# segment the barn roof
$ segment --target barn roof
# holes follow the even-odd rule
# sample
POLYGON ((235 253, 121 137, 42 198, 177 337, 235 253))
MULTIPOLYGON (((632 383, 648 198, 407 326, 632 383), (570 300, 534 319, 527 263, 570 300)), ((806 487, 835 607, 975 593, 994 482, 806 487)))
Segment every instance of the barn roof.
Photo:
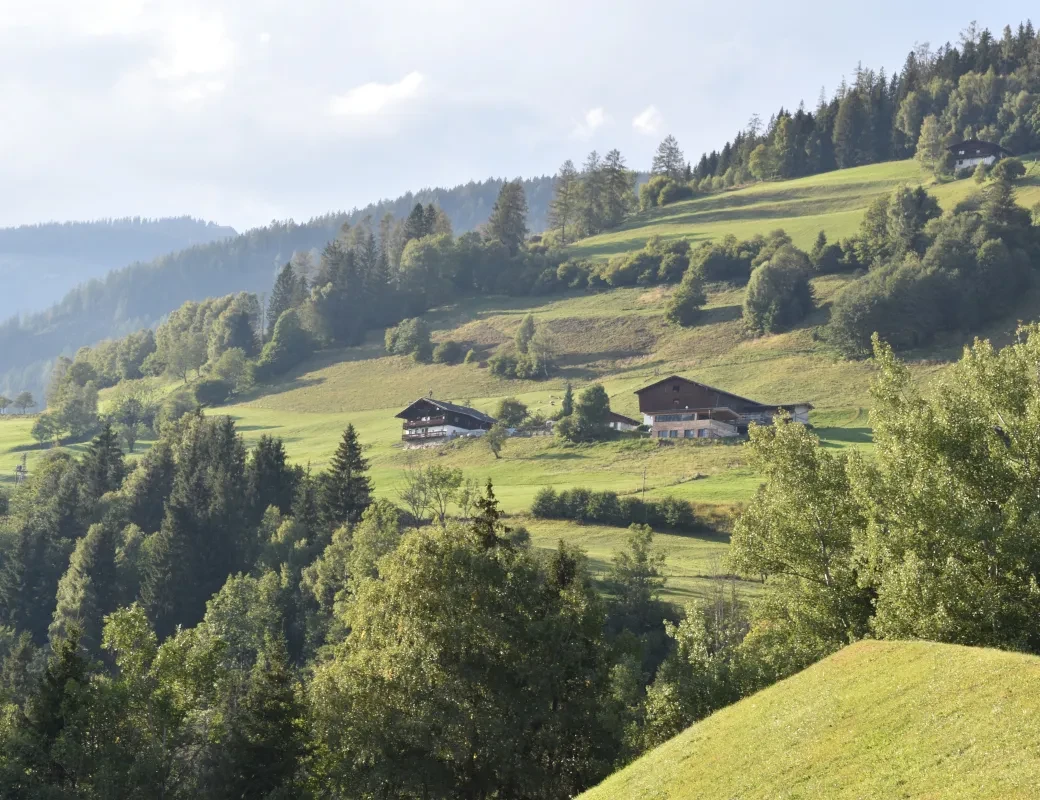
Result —
POLYGON ((428 403, 439 409, 468 416, 483 422, 491 424, 495 424, 497 420, 475 409, 428 397, 424 397, 415 401, 395 416, 398 418, 403 418, 407 411, 420 403, 428 403))
POLYGON ((610 422, 629 424, 635 426, 642 424, 638 421, 610 410, 607 417, 609 423, 610 422))
POLYGON ((1001 154, 1011 156, 1012 153, 999 145, 991 142, 972 138, 953 145, 947 148, 952 154, 959 155, 963 153, 964 156, 996 155, 1001 154))
POLYGON ((706 390, 735 399, 747 405, 774 409, 779 408, 790 409, 796 406, 806 406, 812 410, 812 403, 804 402, 781 404, 764 403, 750 399, 716 387, 676 375, 672 375, 634 391, 638 395, 662 384, 674 381, 680 381, 698 386, 706 390))

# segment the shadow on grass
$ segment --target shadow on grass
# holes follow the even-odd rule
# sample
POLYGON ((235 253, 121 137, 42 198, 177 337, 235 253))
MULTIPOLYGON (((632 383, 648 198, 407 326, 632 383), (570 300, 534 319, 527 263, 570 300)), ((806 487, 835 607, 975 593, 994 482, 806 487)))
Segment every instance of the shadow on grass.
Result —
POLYGON ((873 433, 870 427, 848 427, 846 428, 818 428, 814 430, 821 440, 822 446, 829 448, 836 448, 844 444, 871 444, 873 440, 873 433))

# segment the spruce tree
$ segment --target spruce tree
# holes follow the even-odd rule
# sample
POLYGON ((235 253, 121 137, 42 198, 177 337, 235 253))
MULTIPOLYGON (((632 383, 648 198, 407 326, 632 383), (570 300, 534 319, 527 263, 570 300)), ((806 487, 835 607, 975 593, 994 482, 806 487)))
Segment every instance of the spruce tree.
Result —
POLYGON ((291 262, 287 262, 280 271, 273 286, 267 310, 267 328, 265 332, 268 339, 273 335, 274 327, 282 313, 292 307, 296 298, 298 289, 296 273, 291 262))
POLYGON ((349 424, 344 433, 340 444, 333 458, 328 472, 323 476, 321 497, 324 519, 329 526, 335 528, 345 523, 354 524, 360 520, 364 511, 371 503, 371 484, 367 474, 368 462, 362 455, 361 445, 353 425, 349 424))
POLYGON ((685 157, 674 136, 668 135, 660 144, 653 159, 651 170, 651 175, 663 175, 677 182, 683 182, 686 169, 685 157))
POLYGON ((92 506, 105 494, 120 488, 126 473, 124 455, 119 445, 119 439, 111 423, 106 421, 99 433, 88 446, 79 466, 81 496, 86 503, 92 506))
POLYGON ((574 407, 574 401, 572 385, 568 381, 561 404, 561 417, 568 417, 573 413, 574 407))
POLYGON ((870 121, 860 92, 854 89, 846 94, 839 106, 833 132, 834 154, 839 168, 849 168, 867 163, 870 155, 870 121))
POLYGON ((289 464, 282 440, 263 435, 251 453, 246 468, 246 489, 251 525, 257 525, 268 507, 275 506, 283 516, 290 512, 295 494, 298 472, 289 464))
POLYGON ((504 184, 493 207, 487 225, 487 231, 489 239, 502 243, 513 256, 518 252, 528 233, 527 222, 528 209, 525 191, 521 180, 517 179, 504 184))
POLYGON ((426 233, 426 222, 425 209, 421 203, 417 203, 405 221, 403 231, 403 238, 405 243, 414 239, 422 238, 426 233))
POLYGON ((300 763, 307 750, 305 714, 296 692, 284 641, 281 637, 268 634, 260 657, 250 673, 248 691, 232 712, 230 736, 222 749, 223 796, 239 798, 293 797, 300 763))
POLYGON ((566 244, 569 240, 567 230, 571 230, 571 239, 576 238, 576 224, 580 213, 581 193, 581 183, 579 175, 572 161, 568 159, 561 167, 554 183, 553 190, 554 194, 549 206, 549 225, 551 229, 559 229, 561 243, 566 244))
POLYGON ((435 234, 437 226, 439 214, 437 207, 433 203, 429 203, 426 207, 424 212, 423 235, 427 236, 435 234))
POLYGON ((616 148, 607 153, 603 163, 605 226, 610 227, 615 227, 620 224, 634 203, 635 174, 627 169, 624 159, 616 148))
POLYGON ((587 157, 581 173, 581 202, 579 212, 580 222, 584 235, 593 235, 603 230, 605 217, 605 194, 603 166, 598 154, 594 149, 587 157))
POLYGON ((74 629, 82 632, 81 645, 87 653, 100 653, 102 620, 104 616, 116 610, 124 600, 132 599, 121 596, 122 580, 116 565, 117 535, 110 525, 95 524, 78 543, 71 557, 68 569, 58 585, 55 611, 49 632, 52 643, 67 638, 74 629))

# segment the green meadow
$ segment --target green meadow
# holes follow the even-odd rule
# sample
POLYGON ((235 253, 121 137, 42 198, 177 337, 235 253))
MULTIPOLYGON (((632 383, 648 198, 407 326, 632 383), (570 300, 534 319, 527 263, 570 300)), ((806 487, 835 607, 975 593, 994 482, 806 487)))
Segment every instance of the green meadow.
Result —
POLYGON ((848 647, 800 673, 707 717, 581 796, 581 800, 808 800, 812 798, 880 800, 895 798, 1034 798, 1040 777, 1040 658, 1021 654, 932 643, 864 641, 848 647))
MULTIPOLYGON (((606 387, 614 411, 638 417, 635 389, 676 373, 772 404, 809 400, 815 407, 811 420, 826 447, 871 449, 868 408, 871 364, 842 360, 815 339, 814 329, 827 321, 831 299, 852 277, 823 275, 813 281, 819 308, 800 328, 778 335, 749 339, 741 329, 742 289, 711 292, 702 323, 687 330, 667 324, 663 313, 672 289, 660 287, 525 298, 487 297, 465 299, 427 314, 436 339, 455 339, 484 357, 510 339, 526 314, 552 333, 559 351, 559 373, 549 381, 503 380, 476 365, 425 365, 384 353, 381 332, 374 332, 363 346, 319 352, 275 385, 266 386, 213 413, 230 414, 250 444, 264 434, 282 438, 292 460, 319 470, 328 462, 347 423, 359 430, 378 495, 395 499, 404 470, 415 464, 438 463, 461 468, 468 477, 491 480, 506 512, 524 514, 540 487, 608 489, 652 497, 675 496, 693 501, 720 534, 713 538, 669 537, 669 568, 676 597, 695 592, 714 561, 726 551, 726 532, 734 510, 753 496, 760 482, 739 444, 674 443, 628 440, 592 445, 568 445, 548 436, 510 439, 498 459, 478 440, 419 450, 402 447, 397 412, 419 397, 430 396, 492 412, 503 397, 515 397, 548 417, 557 409, 568 381, 578 390, 596 380, 606 387)), ((598 259, 640 247, 651 236, 705 240, 730 234, 745 237, 783 227, 805 248, 822 228, 832 240, 854 233, 870 200, 902 183, 922 182, 916 163, 905 161, 834 172, 782 183, 767 183, 687 201, 639 215, 618 231, 581 241, 570 248, 574 254, 598 259)), ((560 535, 580 543, 600 567, 621 542, 621 530, 539 522, 528 524, 536 543, 551 545, 560 535)), ((29 469, 42 453, 30 437, 32 417, 0 417, 0 483, 13 481, 15 465, 26 455, 29 469)), ((925 382, 961 353, 965 337, 949 337, 927 352, 909 354, 913 373, 925 382)), ((1010 336, 1018 319, 1035 319, 1040 297, 1036 292, 983 333, 1001 342, 1010 336)), ((948 208, 977 187, 969 180, 930 186, 948 208)), ((1040 201, 1040 171, 1032 166, 1018 194, 1024 206, 1040 201)), ((152 382, 152 392, 174 389, 152 382)))

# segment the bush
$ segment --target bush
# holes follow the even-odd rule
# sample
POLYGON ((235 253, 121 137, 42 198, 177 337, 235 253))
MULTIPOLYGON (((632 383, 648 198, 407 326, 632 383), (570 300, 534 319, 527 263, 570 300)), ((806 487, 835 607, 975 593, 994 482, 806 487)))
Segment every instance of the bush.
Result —
POLYGON ((426 353, 432 358, 433 349, 429 329, 425 321, 420 318, 411 318, 402 321, 399 325, 387 329, 385 334, 384 341, 387 352, 393 355, 413 355, 417 353, 426 353))
POLYGON ((672 298, 666 312, 666 318, 671 322, 685 327, 693 325, 697 320, 701 308, 707 300, 700 271, 700 269, 691 266, 687 272, 672 298))
POLYGON ((760 334, 777 332, 790 328, 801 320, 812 310, 814 303, 812 290, 808 277, 808 260, 805 254, 789 245, 784 245, 776 254, 772 260, 755 269, 749 282, 743 308, 744 325, 749 331, 760 334))
POLYGON ((516 428, 521 425, 528 414, 528 410, 526 405, 515 398, 505 398, 499 402, 495 415, 498 420, 510 428, 516 428))
POLYGON ((660 190, 658 197, 658 205, 663 206, 672 203, 691 198, 693 195, 693 191, 688 185, 669 180, 660 190))
POLYGON ((313 340, 308 332, 303 329, 299 315, 295 309, 289 309, 281 314, 275 325, 271 339, 265 345, 256 366, 255 373, 257 380, 269 380, 284 373, 302 361, 313 352, 314 346, 313 340))
POLYGON ((492 356, 488 361, 488 366, 491 373, 497 376, 505 378, 515 378, 517 370, 517 358, 510 354, 503 353, 492 356))
POLYGON ((448 340, 437 345, 433 351, 433 362, 443 364, 457 364, 464 358, 464 351, 462 345, 458 342, 452 340, 448 340))
POLYGON ((194 386, 194 396, 198 405, 204 407, 210 407, 222 405, 230 396, 233 390, 233 386, 230 382, 220 379, 203 380, 194 386))
POLYGON ((566 519, 581 523, 587 522, 617 527, 626 527, 635 523, 647 524, 653 527, 685 532, 697 532, 705 527, 698 520, 690 502, 676 498, 666 498, 660 501, 643 501, 634 496, 619 497, 614 491, 593 492, 582 487, 558 492, 549 487, 543 487, 537 494, 531 507, 532 516, 542 519, 566 519))
POLYGON ((472 364, 478 362, 478 357, 476 351, 473 349, 469 349, 466 354, 464 360, 464 364, 472 364))
POLYGON ((543 487, 537 492, 532 504, 531 511, 532 515, 537 518, 546 519, 554 519, 562 517, 561 507, 556 491, 551 487, 543 487))
POLYGON ((193 398, 183 391, 178 391, 165 399, 160 405, 155 415, 153 428, 157 436, 168 425, 176 422, 184 416, 197 408, 197 404, 193 398))

